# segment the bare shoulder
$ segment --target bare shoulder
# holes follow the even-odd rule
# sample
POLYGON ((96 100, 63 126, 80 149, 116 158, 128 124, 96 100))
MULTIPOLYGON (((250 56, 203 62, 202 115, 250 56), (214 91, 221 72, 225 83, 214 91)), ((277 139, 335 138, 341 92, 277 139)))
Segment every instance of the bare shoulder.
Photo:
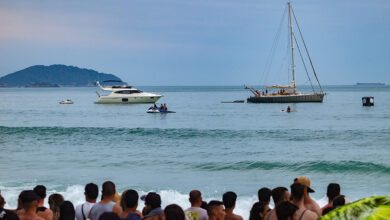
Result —
POLYGON ((310 201, 312 202, 305 204, 305 206, 306 208, 315 213, 319 216, 321 216, 322 211, 319 205, 313 200, 310 201))
POLYGON ((272 210, 268 213, 267 214, 265 218, 265 220, 277 220, 277 218, 275 210, 274 209, 272 210))
POLYGON ((243 220, 243 217, 239 215, 236 215, 237 219, 238 220, 243 220))
POLYGON ((318 217, 317 213, 310 210, 307 210, 306 214, 305 212, 305 219, 310 220, 314 220, 318 219, 319 215, 318 217))
POLYGON ((242 216, 235 214, 233 214, 229 216, 226 218, 225 216, 225 219, 232 220, 243 220, 242 216))
POLYGON ((116 202, 115 204, 112 211, 120 216, 122 213, 122 209, 116 202))
POLYGON ((45 210, 41 212, 37 212, 37 215, 41 218, 47 220, 52 220, 53 218, 53 213, 50 209, 46 208, 45 210))

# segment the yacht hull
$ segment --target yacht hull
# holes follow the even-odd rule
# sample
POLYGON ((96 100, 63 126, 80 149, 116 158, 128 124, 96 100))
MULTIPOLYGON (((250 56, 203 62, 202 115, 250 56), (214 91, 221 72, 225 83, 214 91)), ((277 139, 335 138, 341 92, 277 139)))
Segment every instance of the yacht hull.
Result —
POLYGON ((304 94, 284 95, 276 95, 256 96, 252 96, 247 99, 248 104, 249 103, 291 103, 312 102, 323 102, 323 100, 325 93, 316 93, 312 94, 304 94))
POLYGON ((158 100, 162 97, 157 95, 155 96, 128 96, 118 97, 102 96, 94 103, 98 104, 130 104, 149 103, 154 103, 158 101, 158 100))

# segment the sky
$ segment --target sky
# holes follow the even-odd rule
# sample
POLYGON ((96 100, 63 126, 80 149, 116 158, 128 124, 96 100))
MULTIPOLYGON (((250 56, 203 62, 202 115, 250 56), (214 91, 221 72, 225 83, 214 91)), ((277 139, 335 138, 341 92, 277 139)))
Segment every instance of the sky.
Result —
MULTIPOLYGON (((284 84, 288 81, 287 34, 282 34, 271 67, 266 71, 274 40, 286 7, 286 1, 276 0, 84 0, 35 0, 1 0, 0 5, 0 77, 5 75, 35 65, 66 64, 113 74, 132 85, 237 85, 284 84)), ((365 1, 361 0, 330 0, 326 1, 314 0, 298 0, 292 2, 297 18, 321 84, 326 85, 345 85, 360 82, 383 82, 390 85, 390 1, 386 0, 365 1)), ((297 64, 297 84, 307 85, 308 81, 304 72, 297 64)), ((281 27, 287 30, 287 24, 281 27)))

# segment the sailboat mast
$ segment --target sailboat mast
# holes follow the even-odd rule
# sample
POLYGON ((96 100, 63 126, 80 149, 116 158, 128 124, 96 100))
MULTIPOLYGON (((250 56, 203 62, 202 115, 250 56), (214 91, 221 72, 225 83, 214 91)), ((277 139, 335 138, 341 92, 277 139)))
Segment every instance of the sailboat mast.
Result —
POLYGON ((292 83, 294 95, 296 92, 296 88, 295 73, 295 69, 294 52, 293 34, 292 23, 291 8, 291 4, 292 3, 288 2, 289 21, 290 36, 291 42, 291 57, 292 73, 293 79, 292 83))

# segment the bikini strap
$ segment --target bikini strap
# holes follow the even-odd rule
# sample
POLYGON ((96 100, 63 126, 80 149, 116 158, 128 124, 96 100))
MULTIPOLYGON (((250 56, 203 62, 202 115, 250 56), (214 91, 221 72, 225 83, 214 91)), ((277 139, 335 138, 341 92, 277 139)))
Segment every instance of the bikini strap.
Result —
POLYGON ((302 213, 299 219, 300 220, 301 220, 305 213, 308 209, 305 209, 302 213))

